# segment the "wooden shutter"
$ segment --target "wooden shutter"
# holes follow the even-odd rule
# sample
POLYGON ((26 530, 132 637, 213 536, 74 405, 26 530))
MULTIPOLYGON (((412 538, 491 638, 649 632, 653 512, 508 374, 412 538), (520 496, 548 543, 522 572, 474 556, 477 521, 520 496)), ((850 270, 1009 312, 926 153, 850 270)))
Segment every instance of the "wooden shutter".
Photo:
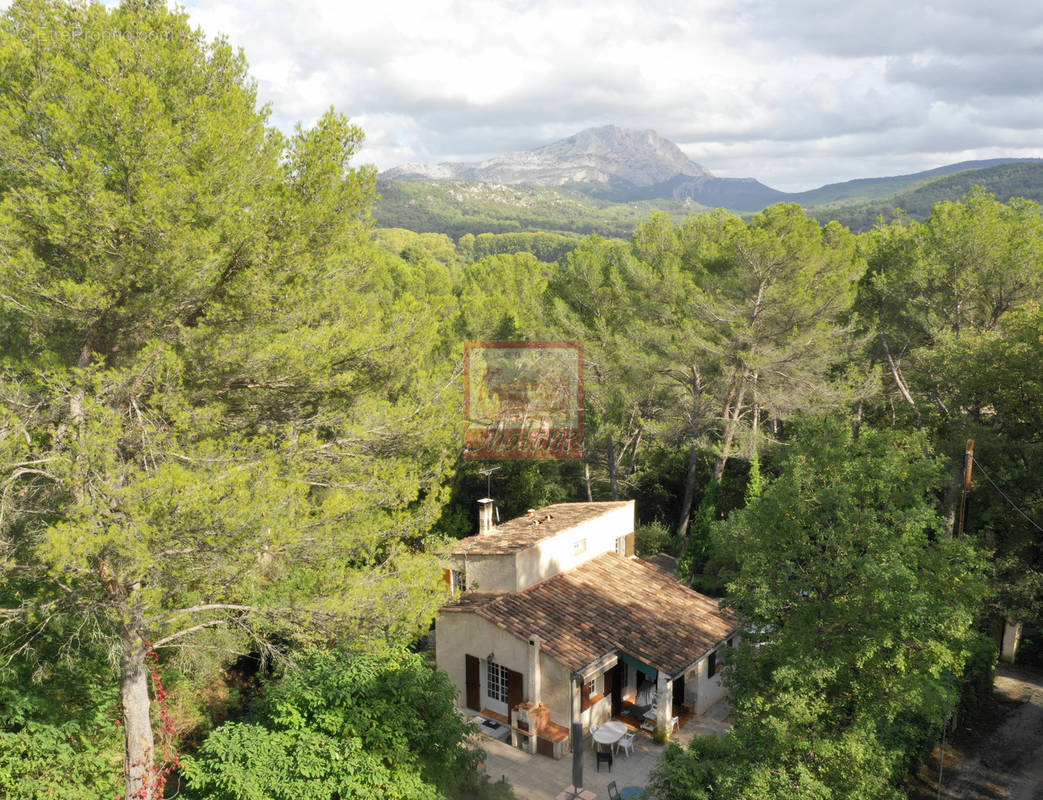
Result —
POLYGON ((581 711, 586 710, 591 706, 590 697, 589 682, 583 681, 580 688, 581 700, 581 711))
POLYGON ((451 589, 452 585, 452 574, 450 569, 442 569, 443 579, 444 581, 451 589))
POLYGON ((603 690, 602 694, 605 696, 610 696, 613 688, 613 677, 614 670, 609 670, 603 674, 603 690))
POLYGON ((523 678, 522 674, 508 669, 507 674, 508 702, 508 713, 523 702, 523 678))
POLYGON ((466 703, 468 708, 476 710, 481 710, 480 687, 480 665, 479 658, 466 653, 465 658, 465 689, 466 703))
POLYGON ((635 533, 632 532, 626 535, 625 556, 635 556, 635 533))

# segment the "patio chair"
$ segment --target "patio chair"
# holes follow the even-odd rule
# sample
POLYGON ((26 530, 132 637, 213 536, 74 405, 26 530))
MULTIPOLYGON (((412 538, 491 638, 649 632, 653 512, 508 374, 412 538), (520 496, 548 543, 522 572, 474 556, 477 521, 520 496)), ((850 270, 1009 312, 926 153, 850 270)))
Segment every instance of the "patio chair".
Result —
POLYGON ((618 791, 617 786, 615 781, 611 781, 607 786, 608 796, 609 800, 621 800, 621 797, 618 791))
POLYGON ((611 752, 602 752, 598 751, 596 754, 596 771, 599 772, 601 764, 603 763, 607 764, 609 771, 611 772, 613 757, 611 752))
POLYGON ((636 734, 632 732, 627 732, 620 740, 617 745, 618 748, 624 750, 629 758, 632 753, 635 742, 636 734))
POLYGON ((674 716, 671 721, 671 733, 679 732, 679 716, 674 716))
POLYGON ((594 738, 594 734, 599 730, 601 726, 592 723, 589 727, 589 731, 591 735, 592 749, 597 750, 598 746, 598 742, 594 738))

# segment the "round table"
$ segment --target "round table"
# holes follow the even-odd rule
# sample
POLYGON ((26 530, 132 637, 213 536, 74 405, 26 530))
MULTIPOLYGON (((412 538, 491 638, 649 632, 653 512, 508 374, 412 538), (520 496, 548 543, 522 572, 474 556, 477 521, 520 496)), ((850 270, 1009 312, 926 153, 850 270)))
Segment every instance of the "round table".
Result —
POLYGON ((620 722, 616 721, 608 721, 592 734, 593 739, 599 745, 603 744, 611 746, 615 744, 626 734, 628 730, 627 726, 620 722))

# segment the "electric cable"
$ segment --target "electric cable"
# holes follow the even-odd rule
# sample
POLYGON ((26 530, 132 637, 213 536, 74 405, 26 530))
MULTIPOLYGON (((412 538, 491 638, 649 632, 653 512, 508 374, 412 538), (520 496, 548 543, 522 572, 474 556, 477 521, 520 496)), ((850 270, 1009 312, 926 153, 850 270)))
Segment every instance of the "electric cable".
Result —
POLYGON ((975 457, 972 461, 979 469, 993 487, 1003 498, 1016 511, 1035 528, 1043 533, 1043 528, 1030 517, 1015 503, 1007 496, 999 486, 995 483, 984 469, 980 461, 975 457))

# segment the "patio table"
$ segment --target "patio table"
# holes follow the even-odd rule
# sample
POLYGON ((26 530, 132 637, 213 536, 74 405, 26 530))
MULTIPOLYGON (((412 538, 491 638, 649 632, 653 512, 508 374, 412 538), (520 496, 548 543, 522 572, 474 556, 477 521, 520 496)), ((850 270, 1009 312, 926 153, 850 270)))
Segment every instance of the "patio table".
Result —
POLYGON ((626 733, 628 729, 623 723, 616 721, 609 721, 592 734, 593 740, 600 745, 605 744, 611 746, 616 744, 626 733))

